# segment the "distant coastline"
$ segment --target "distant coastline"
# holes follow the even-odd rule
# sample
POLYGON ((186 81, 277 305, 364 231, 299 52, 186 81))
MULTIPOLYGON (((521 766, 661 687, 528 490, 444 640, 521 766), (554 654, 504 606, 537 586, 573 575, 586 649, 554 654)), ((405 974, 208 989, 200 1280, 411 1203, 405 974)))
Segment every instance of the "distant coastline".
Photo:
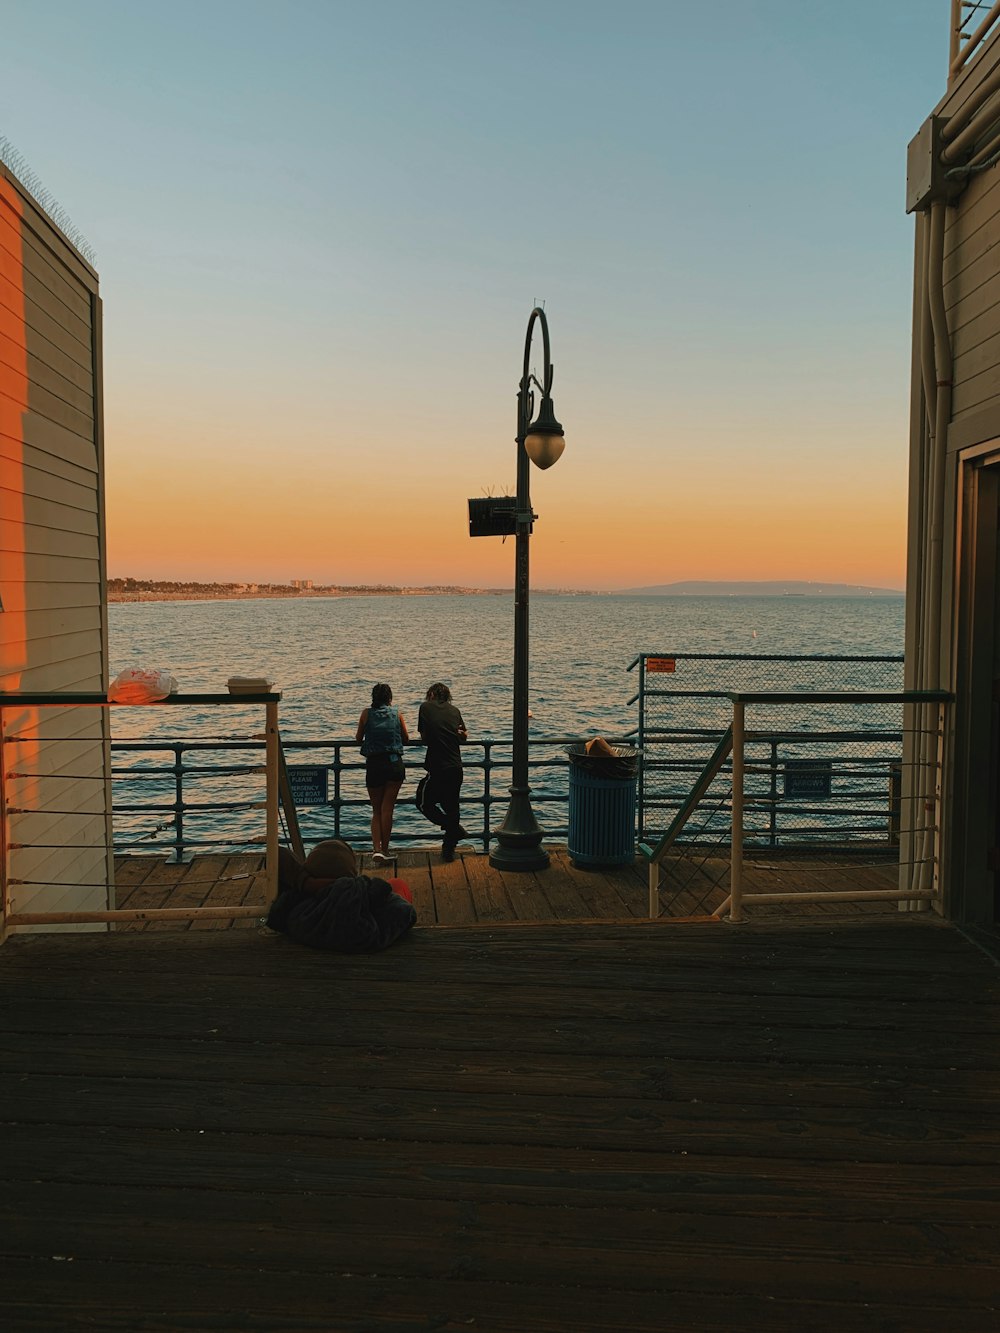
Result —
MULTIPOLYGON (((214 583, 144 580, 114 578, 108 580, 108 603, 211 600, 235 600, 273 598, 340 598, 386 596, 512 596, 512 588, 481 588, 450 585, 415 587, 392 585, 314 585, 305 580, 300 584, 240 583, 214 583)), ((583 596, 594 594, 573 589, 532 589, 533 595, 572 595, 583 596)))
MULTIPOLYGON (((114 578, 108 580, 108 601, 112 603, 280 598, 341 598, 387 596, 513 596, 512 588, 484 588, 455 585, 432 585, 416 587, 397 585, 316 585, 306 579, 286 584, 177 581, 114 578)), ((601 591, 562 588, 532 589, 533 596, 760 596, 769 597, 814 596, 903 597, 903 591, 862 585, 792 581, 737 582, 682 581, 644 587, 601 591)))
POLYGON ((675 596, 851 596, 900 597, 905 594, 901 590, 851 584, 793 580, 755 581, 690 581, 685 581, 619 590, 622 595, 675 596))

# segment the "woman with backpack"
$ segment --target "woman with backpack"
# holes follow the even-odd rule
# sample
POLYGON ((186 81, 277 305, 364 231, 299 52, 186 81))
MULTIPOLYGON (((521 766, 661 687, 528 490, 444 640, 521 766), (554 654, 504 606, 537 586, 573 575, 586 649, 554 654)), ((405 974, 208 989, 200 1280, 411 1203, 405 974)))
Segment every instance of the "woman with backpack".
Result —
POLYGON ((372 689, 372 705, 361 713, 356 738, 366 759, 366 786, 372 806, 371 830, 374 862, 388 859, 395 802, 404 779, 403 746, 409 739, 406 723, 400 711, 392 705, 392 691, 388 684, 378 683, 372 689))

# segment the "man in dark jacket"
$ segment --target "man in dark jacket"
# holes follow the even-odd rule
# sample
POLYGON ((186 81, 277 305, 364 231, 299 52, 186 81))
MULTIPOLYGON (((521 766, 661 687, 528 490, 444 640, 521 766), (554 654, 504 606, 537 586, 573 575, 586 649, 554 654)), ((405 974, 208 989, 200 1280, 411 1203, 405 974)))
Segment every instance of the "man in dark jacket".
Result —
POLYGON ((460 823, 460 791, 463 779, 463 769, 460 746, 467 740, 467 732, 461 713, 453 703, 450 689, 444 683, 436 682, 430 686, 418 714, 418 731, 427 748, 424 765, 428 776, 418 785, 417 804, 426 817, 443 828, 442 856, 445 861, 452 861, 458 840, 470 836, 460 823))

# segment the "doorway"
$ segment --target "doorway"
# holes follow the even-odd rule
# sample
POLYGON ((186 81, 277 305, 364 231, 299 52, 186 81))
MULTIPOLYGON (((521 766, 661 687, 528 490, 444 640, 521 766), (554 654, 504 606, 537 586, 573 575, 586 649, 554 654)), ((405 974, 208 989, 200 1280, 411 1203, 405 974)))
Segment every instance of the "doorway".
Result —
POLYGON ((958 605, 955 668, 956 698, 952 798, 951 907, 949 914, 961 922, 1000 923, 1000 441, 979 449, 963 459, 961 471, 961 531, 957 585, 958 605))

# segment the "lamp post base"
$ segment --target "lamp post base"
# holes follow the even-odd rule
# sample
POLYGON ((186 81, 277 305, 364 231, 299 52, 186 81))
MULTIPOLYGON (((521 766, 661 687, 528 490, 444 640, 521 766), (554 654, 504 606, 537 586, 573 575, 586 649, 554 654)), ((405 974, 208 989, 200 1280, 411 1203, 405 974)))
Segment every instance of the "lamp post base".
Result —
POLYGON ((550 862, 548 853, 541 848, 542 831, 535 819, 530 802, 530 788, 516 789, 512 787, 510 803, 504 821, 494 832, 497 844, 489 857, 490 865, 501 870, 526 872, 547 868, 550 862))

